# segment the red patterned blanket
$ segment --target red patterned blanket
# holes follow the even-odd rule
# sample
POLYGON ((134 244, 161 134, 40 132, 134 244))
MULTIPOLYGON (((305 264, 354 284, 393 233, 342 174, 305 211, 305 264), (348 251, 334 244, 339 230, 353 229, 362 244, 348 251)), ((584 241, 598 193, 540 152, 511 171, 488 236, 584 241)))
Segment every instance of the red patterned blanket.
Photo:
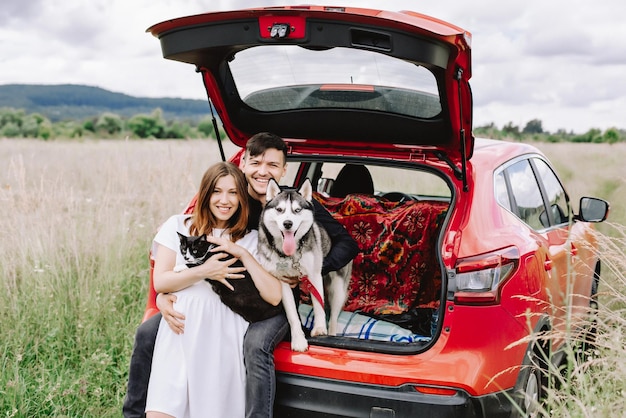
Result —
POLYGON ((352 311, 360 311, 374 315, 403 313, 414 307, 423 308, 434 308, 438 306, 441 289, 441 272, 435 256, 437 236, 449 203, 434 201, 412 201, 400 203, 369 195, 352 194, 344 198, 326 198, 320 195, 315 196, 347 230, 359 245, 360 251, 353 263, 353 270, 348 299, 343 310, 352 311))

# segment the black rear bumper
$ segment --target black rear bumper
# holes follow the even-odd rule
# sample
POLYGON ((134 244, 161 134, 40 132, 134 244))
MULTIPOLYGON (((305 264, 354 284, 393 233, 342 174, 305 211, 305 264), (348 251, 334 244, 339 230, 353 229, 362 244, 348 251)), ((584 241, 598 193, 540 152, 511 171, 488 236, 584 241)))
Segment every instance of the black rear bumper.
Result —
POLYGON ((387 387, 281 373, 277 373, 277 392, 274 417, 278 418, 343 417, 390 418, 409 417, 452 417, 456 418, 471 417, 510 417, 512 407, 509 394, 503 393, 477 398, 473 398, 463 391, 457 391, 455 395, 445 396, 424 394, 416 391, 409 385, 398 387, 387 387))

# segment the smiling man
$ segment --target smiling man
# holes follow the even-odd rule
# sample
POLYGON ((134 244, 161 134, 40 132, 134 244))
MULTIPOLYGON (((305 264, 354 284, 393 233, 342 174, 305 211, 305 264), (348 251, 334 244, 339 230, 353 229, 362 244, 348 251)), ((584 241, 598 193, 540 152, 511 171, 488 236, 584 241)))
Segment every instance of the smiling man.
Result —
POLYGON ((278 181, 285 175, 287 166, 286 163, 286 153, 287 148, 285 143, 280 137, 267 133, 260 133, 250 138, 246 147, 246 151, 241 161, 240 167, 244 174, 248 183, 248 192, 250 197, 264 205, 266 202, 266 194, 268 182, 272 178, 278 181))
MULTIPOLYGON (((273 353, 277 343, 286 337, 289 326, 285 314, 250 324, 244 339, 244 358, 247 372, 246 393, 246 417, 272 417, 276 386, 273 353)), ((251 136, 246 145, 246 150, 240 165, 248 183, 248 190, 250 197, 250 215, 248 226, 252 229, 257 229, 262 208, 265 204, 268 182, 272 178, 279 182, 286 172, 287 145, 280 136, 264 132, 251 136)), ((331 250, 323 261, 322 274, 338 270, 352 260, 359 251, 358 246, 340 223, 336 221, 320 203, 313 199, 316 219, 328 233, 331 240, 331 250)))

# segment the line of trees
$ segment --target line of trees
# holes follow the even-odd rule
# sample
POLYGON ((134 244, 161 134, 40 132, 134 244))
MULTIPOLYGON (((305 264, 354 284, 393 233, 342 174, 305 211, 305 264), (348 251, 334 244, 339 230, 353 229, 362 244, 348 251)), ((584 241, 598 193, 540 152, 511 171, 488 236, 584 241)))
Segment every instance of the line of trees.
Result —
MULTIPOLYGON (((0 108, 0 137, 13 138, 39 138, 45 140, 61 138, 84 138, 113 139, 128 138, 143 139, 147 138, 164 139, 204 138, 215 136, 212 119, 208 116, 198 121, 188 120, 165 120, 161 109, 156 109, 149 114, 138 114, 128 118, 109 112, 82 121, 68 120, 53 123, 46 117, 38 113, 27 114, 23 109, 0 108)), ((522 129, 510 122, 500 129, 493 123, 474 128, 474 136, 498 139, 531 140, 549 142, 574 142, 607 143, 626 142, 626 131, 614 127, 603 131, 594 128, 582 134, 577 134, 563 130, 552 133, 544 131, 541 120, 532 119, 522 129)))
POLYGON ((0 108, 0 137, 11 138, 39 138, 45 140, 62 138, 67 139, 93 138, 104 139, 119 139, 123 138, 136 139, 152 138, 157 139, 177 139, 215 137, 212 119, 208 116, 196 122, 192 120, 164 120, 162 109, 155 109, 151 114, 138 114, 128 118, 124 118, 114 113, 107 112, 95 117, 81 121, 67 120, 52 123, 47 117, 37 113, 26 114, 23 109, 0 108))
POLYGON ((576 142, 599 143, 607 143, 626 142, 626 131, 621 129, 614 128, 610 128, 604 131, 596 128, 593 128, 582 134, 578 134, 561 129, 554 133, 551 133, 543 130, 542 121, 538 119, 534 119, 526 123, 523 129, 510 122, 501 129, 499 129, 492 123, 482 126, 474 127, 473 131, 476 136, 497 139, 532 140, 546 142, 576 142))

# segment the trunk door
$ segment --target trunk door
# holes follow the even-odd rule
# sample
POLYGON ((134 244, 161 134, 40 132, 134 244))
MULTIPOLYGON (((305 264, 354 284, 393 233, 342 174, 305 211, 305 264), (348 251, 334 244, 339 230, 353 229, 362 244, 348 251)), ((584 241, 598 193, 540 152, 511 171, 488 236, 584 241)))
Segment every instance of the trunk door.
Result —
POLYGON ((267 8, 211 13, 170 20, 152 26, 147 30, 160 40, 164 57, 192 64, 201 72, 207 93, 232 141, 243 147, 251 135, 261 131, 270 131, 286 139, 295 153, 357 151, 364 154, 401 153, 434 150, 461 170, 472 154, 473 140, 471 133, 471 93, 468 81, 471 75, 470 34, 462 29, 430 17, 411 12, 396 13, 365 9, 317 6, 267 8))

